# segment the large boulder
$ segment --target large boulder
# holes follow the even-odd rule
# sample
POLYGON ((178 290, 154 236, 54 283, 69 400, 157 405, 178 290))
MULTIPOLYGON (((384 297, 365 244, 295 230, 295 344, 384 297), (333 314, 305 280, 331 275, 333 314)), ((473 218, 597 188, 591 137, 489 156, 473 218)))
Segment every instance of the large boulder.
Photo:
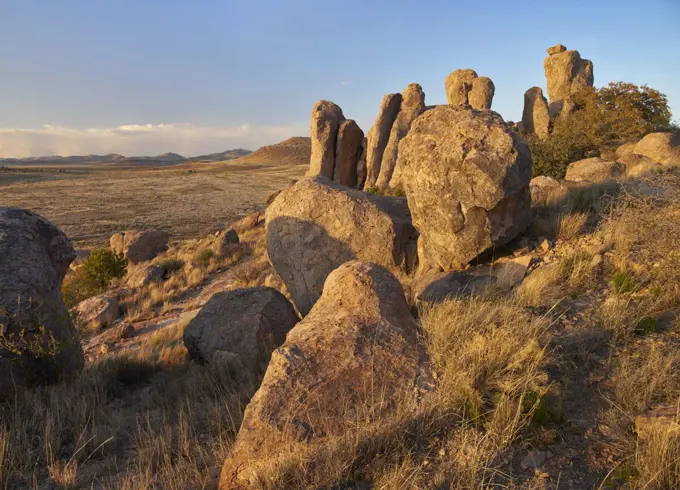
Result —
POLYGON ((489 248, 506 244, 528 226, 531 217, 529 184, 531 177, 531 156, 526 142, 508 127, 499 114, 491 111, 479 111, 464 107, 438 106, 424 113, 414 122, 408 135, 401 141, 399 157, 403 172, 403 182, 414 225, 419 230, 418 255, 422 270, 429 268, 447 270, 460 268, 489 248))
POLYGON ((312 112, 310 134, 311 132, 311 154, 308 175, 322 175, 332 179, 334 171, 336 154, 336 145, 338 129, 340 125, 345 119, 341 108, 332 102, 323 100, 319 100, 315 105, 312 112))
POLYGON ((571 95, 575 94, 586 88, 593 86, 594 79, 593 70, 593 65, 590 60, 582 59, 578 51, 574 50, 567 50, 562 45, 558 45, 548 49, 549 56, 544 59, 544 67, 547 84, 548 94, 551 102, 569 99, 571 95))
POLYGON ((425 111, 425 95, 420 84, 412 83, 403 91, 402 98, 401 109, 391 129, 389 140, 384 152, 379 177, 376 183, 376 187, 381 190, 385 190, 389 187, 398 187, 400 175, 394 175, 398 157, 398 147, 399 143, 407 134, 414 120, 425 111), (393 183, 393 175, 395 178, 393 183))
POLYGON ((550 118, 548 104, 540 87, 532 87, 525 92, 524 97, 524 106, 522 118, 523 130, 531 134, 536 134, 539 138, 543 139, 547 138, 549 134, 550 118))
POLYGON ((83 352, 77 332, 74 328, 60 291, 61 284, 76 254, 66 235, 50 222, 37 214, 23 209, 0 207, 0 398, 11 396, 15 388, 27 383, 47 383, 69 377, 79 372, 84 364, 83 352))
POLYGON ((680 135, 668 132, 669 133, 652 133, 645 136, 635 147, 633 151, 636 155, 648 158, 656 163, 667 165, 680 164, 680 135))
POLYGON ((445 88, 449 105, 467 105, 469 102, 469 97, 468 95, 472 88, 473 81, 478 77, 477 73, 471 69, 458 69, 448 75, 445 81, 445 88))
POLYGON ((159 264, 147 263, 149 264, 144 264, 130 272, 126 279, 126 285, 131 288, 141 288, 156 282, 162 282, 167 271, 165 267, 159 264))
POLYGON ((384 152, 389 140, 392 126, 399 113, 402 101, 402 94, 388 94, 383 97, 378 115, 373 125, 367 134, 366 149, 366 169, 365 188, 373 188, 375 185, 380 173, 384 152))
POLYGON ((471 89, 468 95, 468 102, 473 109, 481 110, 485 109, 487 110, 491 108, 493 99, 495 92, 495 86, 490 78, 482 76, 473 80, 471 89))
POLYGON ((593 157, 574 162, 568 165, 565 176, 565 181, 576 182, 585 182, 596 183, 610 180, 614 180, 622 176, 626 170, 625 165, 620 162, 610 161, 605 160, 599 157, 593 157))
POLYGON ((297 323, 299 319, 293 307, 281 293, 269 287, 258 287, 221 292, 212 296, 199 312, 185 327, 183 336, 190 358, 206 362, 221 362, 226 361, 237 370, 245 369, 254 376, 269 360, 272 351, 283 343, 289 330, 297 323))
POLYGON ((409 270, 413 267, 415 258, 414 232, 405 198, 378 196, 342 186, 321 177, 301 179, 297 184, 283 191, 268 208, 265 215, 268 253, 271 262, 283 280, 297 308, 303 315, 307 314, 321 294, 325 280, 330 272, 349 260, 358 259, 377 263, 395 272, 409 270))
POLYGON ((333 180, 345 186, 356 187, 358 179, 358 165, 363 149, 364 133, 354 120, 349 119, 342 122, 339 127, 338 132, 336 150, 336 157, 333 180))
POLYGON ((427 377, 424 355, 418 348, 417 326, 411 315, 400 284, 386 269, 374 264, 352 261, 341 266, 329 275, 320 298, 308 315, 289 332, 285 344, 274 352, 261 385, 246 408, 243 421, 232 453, 223 466, 220 482, 220 489, 245 488, 262 488, 270 476, 279 474, 287 456, 323 457, 323 448, 351 428, 358 418, 369 416, 374 421, 405 405, 416 401, 419 386, 427 377))
POLYGON ((130 263, 134 264, 151 260, 160 254, 166 251, 168 247, 168 233, 163 231, 155 230, 146 230, 144 231, 126 231, 114 234, 110 239, 110 247, 112 251, 118 254, 124 255, 130 263))
POLYGON ((83 327, 96 328, 103 328, 111 325, 121 316, 121 310, 118 302, 116 298, 105 295, 99 295, 84 300, 74 307, 74 311, 77 323, 83 327))

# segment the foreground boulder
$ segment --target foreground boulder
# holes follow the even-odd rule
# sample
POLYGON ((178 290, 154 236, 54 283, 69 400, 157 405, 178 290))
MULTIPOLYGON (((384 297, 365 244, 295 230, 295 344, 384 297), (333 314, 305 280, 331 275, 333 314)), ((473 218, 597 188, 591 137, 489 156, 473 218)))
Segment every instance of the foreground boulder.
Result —
POLYGON ((404 91, 402 95, 402 102, 400 111, 392 127, 387 145, 385 149, 378 179, 375 186, 382 191, 390 187, 395 188, 400 186, 401 173, 395 170, 398 158, 398 147, 399 143, 407 134, 414 120, 425 111, 425 95, 420 85, 415 83, 409 85, 404 91))
POLYGON ((64 277, 75 257, 75 252, 68 238, 56 227, 38 214, 19 208, 0 208, 0 399, 11 395, 15 387, 27 383, 40 383, 53 382, 74 375, 82 369, 84 362, 82 347, 63 300, 60 289, 64 277))
POLYGON ((87 299, 78 304, 74 309, 78 324, 84 327, 95 328, 103 328, 111 325, 120 317, 121 313, 120 307, 118 302, 115 298, 104 295, 99 295, 94 297, 87 299))
POLYGON ((384 152, 389 140, 392 126, 399 113, 402 101, 402 94, 388 94, 383 97, 379 112, 374 124, 369 131, 367 135, 366 148, 366 169, 365 188, 371 188, 375 186, 380 173, 384 152))
POLYGON ((401 142, 399 156, 405 190, 415 226, 419 232, 418 255, 421 269, 431 268, 445 271, 460 268, 489 248, 506 244, 528 226, 531 217, 529 184, 531 177, 531 157, 526 142, 509 128, 497 113, 490 111, 477 111, 465 107, 439 106, 427 111, 414 122, 408 135, 401 142))
POLYGON ((603 182, 616 179, 622 176, 626 170, 625 165, 619 162, 609 161, 603 159, 599 157, 594 157, 577 161, 568 165, 565 176, 565 181, 576 182, 589 182, 594 183, 603 182))
POLYGON ((299 320, 293 307, 281 293, 269 287, 258 287, 217 293, 209 300, 185 328, 183 336, 190 358, 206 362, 226 362, 237 370, 244 369, 255 375, 260 368, 268 362, 271 352, 285 342, 286 334, 299 320))
POLYGON ((326 279, 331 272, 345 262, 356 259, 377 263, 395 272, 410 270, 415 264, 415 245, 414 232, 405 198, 378 196, 342 186, 321 177, 311 178, 307 177, 282 192, 268 208, 265 215, 268 253, 271 262, 283 280, 297 308, 303 315, 307 314, 321 294, 326 279))
POLYGON ((657 163, 667 165, 680 164, 680 135, 672 133, 652 133, 647 135, 639 142, 635 146, 633 150, 634 154, 647 158, 657 163))
POLYGON ((110 239, 110 247, 113 252, 124 255, 130 263, 134 264, 151 260, 160 254, 166 251, 168 247, 168 236, 167 232, 156 230, 148 230, 144 231, 126 231, 114 234, 110 239))
POLYGON ((356 421, 370 415, 374 421, 389 415, 391 410, 415 401, 422 363, 417 341, 417 327, 411 315, 399 282, 385 269, 374 264, 352 261, 341 266, 328 276, 322 296, 307 316, 289 332, 285 344, 274 352, 261 385, 247 407, 232 455, 225 461, 220 481, 220 489, 245 488, 262 488, 270 476, 280 474, 289 456, 306 458, 323 457, 323 447, 335 437, 344 434, 356 421))

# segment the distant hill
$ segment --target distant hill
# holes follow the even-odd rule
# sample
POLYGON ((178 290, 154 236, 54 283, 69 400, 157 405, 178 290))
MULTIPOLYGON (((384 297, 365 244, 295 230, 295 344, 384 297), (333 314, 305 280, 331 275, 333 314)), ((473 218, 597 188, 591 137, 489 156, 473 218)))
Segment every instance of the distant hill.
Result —
POLYGON ((305 165, 309 164, 311 153, 311 141, 309 137, 293 137, 276 144, 265 146, 243 157, 239 158, 239 162, 271 164, 296 165, 305 165))
POLYGON ((139 156, 127 157, 117 154, 73 156, 50 156, 19 158, 0 158, 0 165, 74 165, 97 164, 119 166, 163 166, 195 162, 212 162, 231 160, 245 156, 251 153, 248 149, 235 149, 217 153, 188 158, 175 153, 166 153, 155 156, 139 156))

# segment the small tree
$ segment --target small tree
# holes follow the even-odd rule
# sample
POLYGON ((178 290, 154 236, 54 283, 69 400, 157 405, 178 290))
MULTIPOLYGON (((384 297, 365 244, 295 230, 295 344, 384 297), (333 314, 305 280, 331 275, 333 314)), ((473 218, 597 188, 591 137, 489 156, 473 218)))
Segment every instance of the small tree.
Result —
POLYGON ((563 178, 568 164, 594 154, 598 154, 613 149, 620 144, 638 139, 650 132, 665 131, 671 130, 671 115, 666 96, 662 93, 645 85, 641 87, 630 83, 616 82, 599 89, 587 89, 573 96, 573 101, 577 109, 571 114, 559 117, 555 120, 549 137, 543 140, 533 135, 527 135, 532 155, 534 167, 534 175, 547 175, 557 178, 563 178))
POLYGON ((91 254, 75 272, 67 277, 62 287, 62 294, 67 307, 71 308, 81 301, 100 293, 106 289, 113 280, 124 276, 126 272, 127 262, 124 256, 116 254, 108 249, 94 249, 91 254))

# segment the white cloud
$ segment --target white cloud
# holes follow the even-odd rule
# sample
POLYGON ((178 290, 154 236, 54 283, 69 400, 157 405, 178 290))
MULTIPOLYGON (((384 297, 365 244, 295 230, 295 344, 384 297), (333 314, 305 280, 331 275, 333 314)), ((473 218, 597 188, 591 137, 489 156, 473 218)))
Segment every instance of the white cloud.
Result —
POLYGON ((350 80, 343 80, 345 81, 341 81, 340 84, 342 86, 346 86, 351 84, 353 82, 350 80))
POLYGON ((132 124, 109 128, 95 128, 79 129, 67 127, 48 125, 35 129, 0 129, 0 157, 21 157, 55 155, 76 155, 118 153, 129 156, 154 155, 167 152, 173 152, 188 156, 217 152, 237 148, 244 148, 254 150, 264 145, 278 142, 292 136, 307 135, 309 130, 307 124, 294 124, 283 126, 261 126, 246 124, 230 126, 201 126, 185 123, 178 124, 132 124))

